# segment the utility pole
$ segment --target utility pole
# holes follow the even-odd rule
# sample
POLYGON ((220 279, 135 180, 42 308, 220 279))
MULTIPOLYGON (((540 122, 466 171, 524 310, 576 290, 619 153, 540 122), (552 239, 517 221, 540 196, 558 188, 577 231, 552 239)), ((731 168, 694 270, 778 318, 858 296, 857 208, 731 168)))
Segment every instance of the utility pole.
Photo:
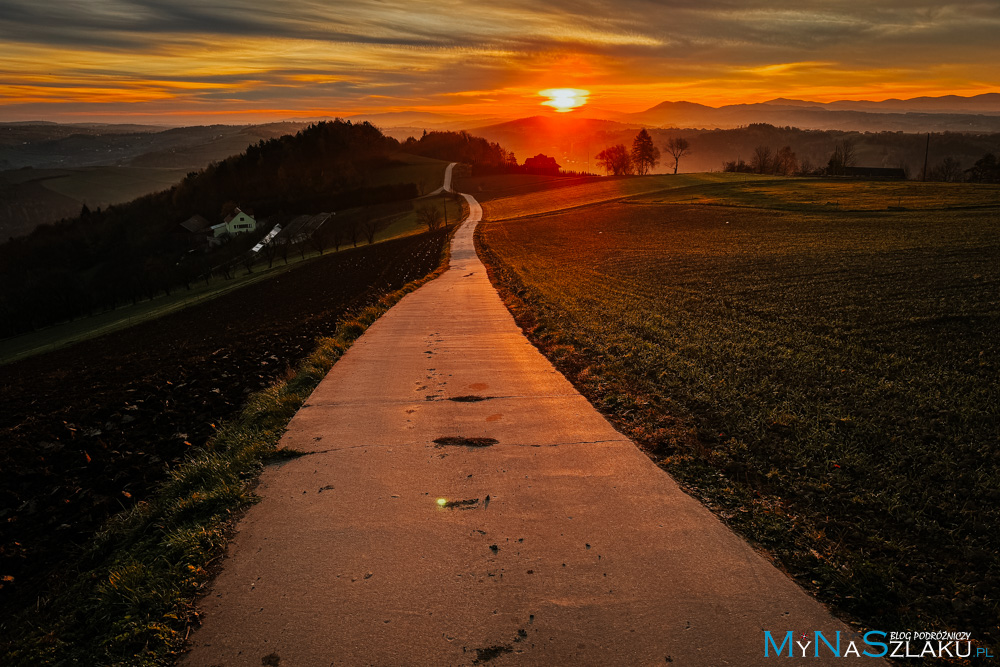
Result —
POLYGON ((926 182, 927 171, 928 163, 929 149, 930 133, 928 133, 926 142, 925 151, 925 158, 923 167, 922 182, 926 182))

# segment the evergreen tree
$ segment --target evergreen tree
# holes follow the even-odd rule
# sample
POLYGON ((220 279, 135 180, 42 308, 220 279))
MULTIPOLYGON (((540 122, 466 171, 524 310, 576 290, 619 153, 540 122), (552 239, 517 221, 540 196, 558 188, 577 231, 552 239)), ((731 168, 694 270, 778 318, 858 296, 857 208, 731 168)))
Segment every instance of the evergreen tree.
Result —
POLYGON ((642 128, 633 141, 631 152, 631 159, 636 171, 640 175, 645 175, 654 167, 659 163, 660 152, 645 128, 642 128))

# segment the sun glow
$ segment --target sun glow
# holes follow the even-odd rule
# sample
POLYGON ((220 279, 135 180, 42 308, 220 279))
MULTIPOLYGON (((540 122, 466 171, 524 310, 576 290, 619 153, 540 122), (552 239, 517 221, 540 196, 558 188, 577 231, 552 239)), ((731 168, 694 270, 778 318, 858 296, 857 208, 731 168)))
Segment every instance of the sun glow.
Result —
POLYGON ((586 90, 567 88, 561 88, 559 89, 548 89, 539 91, 539 95, 549 98, 548 101, 542 102, 543 105, 551 106, 558 112, 568 112, 587 103, 590 91, 586 90))

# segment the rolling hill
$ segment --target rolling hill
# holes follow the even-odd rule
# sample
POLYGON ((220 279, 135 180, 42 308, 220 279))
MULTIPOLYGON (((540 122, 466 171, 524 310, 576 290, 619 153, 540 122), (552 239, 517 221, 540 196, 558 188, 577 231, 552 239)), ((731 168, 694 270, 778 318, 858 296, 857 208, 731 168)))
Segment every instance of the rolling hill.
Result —
POLYGON ((138 125, 64 124, 39 122, 0 124, 0 240, 25 235, 38 226, 78 214, 84 204, 93 209, 127 201, 174 185, 187 173, 246 150, 247 146, 259 141, 294 133, 305 126, 301 123, 275 123, 263 125, 235 126, 223 125, 171 128, 138 125))

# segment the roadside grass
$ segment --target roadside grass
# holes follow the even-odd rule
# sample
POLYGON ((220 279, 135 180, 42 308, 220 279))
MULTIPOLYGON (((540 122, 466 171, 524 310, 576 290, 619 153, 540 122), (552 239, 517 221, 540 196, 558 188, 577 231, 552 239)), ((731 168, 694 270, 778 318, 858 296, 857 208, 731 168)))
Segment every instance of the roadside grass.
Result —
POLYGON ((418 220, 417 210, 424 205, 429 205, 437 208, 444 215, 446 210, 448 223, 452 225, 464 218, 464 200, 459 201, 451 198, 446 198, 439 196, 420 198, 412 201, 412 209, 392 220, 385 230, 381 232, 387 238, 396 238, 428 231, 427 226, 418 220))
POLYGON ((1000 354, 1000 210, 854 213, 809 213, 710 206, 653 205, 643 198, 525 219, 485 223, 477 232, 478 245, 505 300, 530 338, 616 426, 736 530, 767 551, 807 588, 868 628, 971 631, 980 644, 997 646, 1000 580, 1000 401, 996 392, 1000 354))
POLYGON ((344 351, 380 316, 406 295, 437 276, 447 267, 447 243, 437 269, 339 323, 335 335, 319 340, 317 349, 281 382, 251 396, 238 418, 220 425, 216 436, 169 473, 167 481, 146 501, 114 517, 82 552, 72 583, 20 617, 5 620, 0 659, 3 665, 87 664, 143 666, 173 664, 192 626, 197 624, 196 599, 208 583, 214 567, 223 554, 229 534, 243 511, 256 501, 253 489, 264 466, 300 455, 294 451, 276 449, 285 426, 344 351))
POLYGON ((484 220, 495 221, 542 214, 639 195, 684 188, 761 180, 766 181, 775 180, 775 177, 724 173, 706 173, 700 174, 659 175, 609 178, 553 189, 546 189, 524 194, 483 201, 484 220))

